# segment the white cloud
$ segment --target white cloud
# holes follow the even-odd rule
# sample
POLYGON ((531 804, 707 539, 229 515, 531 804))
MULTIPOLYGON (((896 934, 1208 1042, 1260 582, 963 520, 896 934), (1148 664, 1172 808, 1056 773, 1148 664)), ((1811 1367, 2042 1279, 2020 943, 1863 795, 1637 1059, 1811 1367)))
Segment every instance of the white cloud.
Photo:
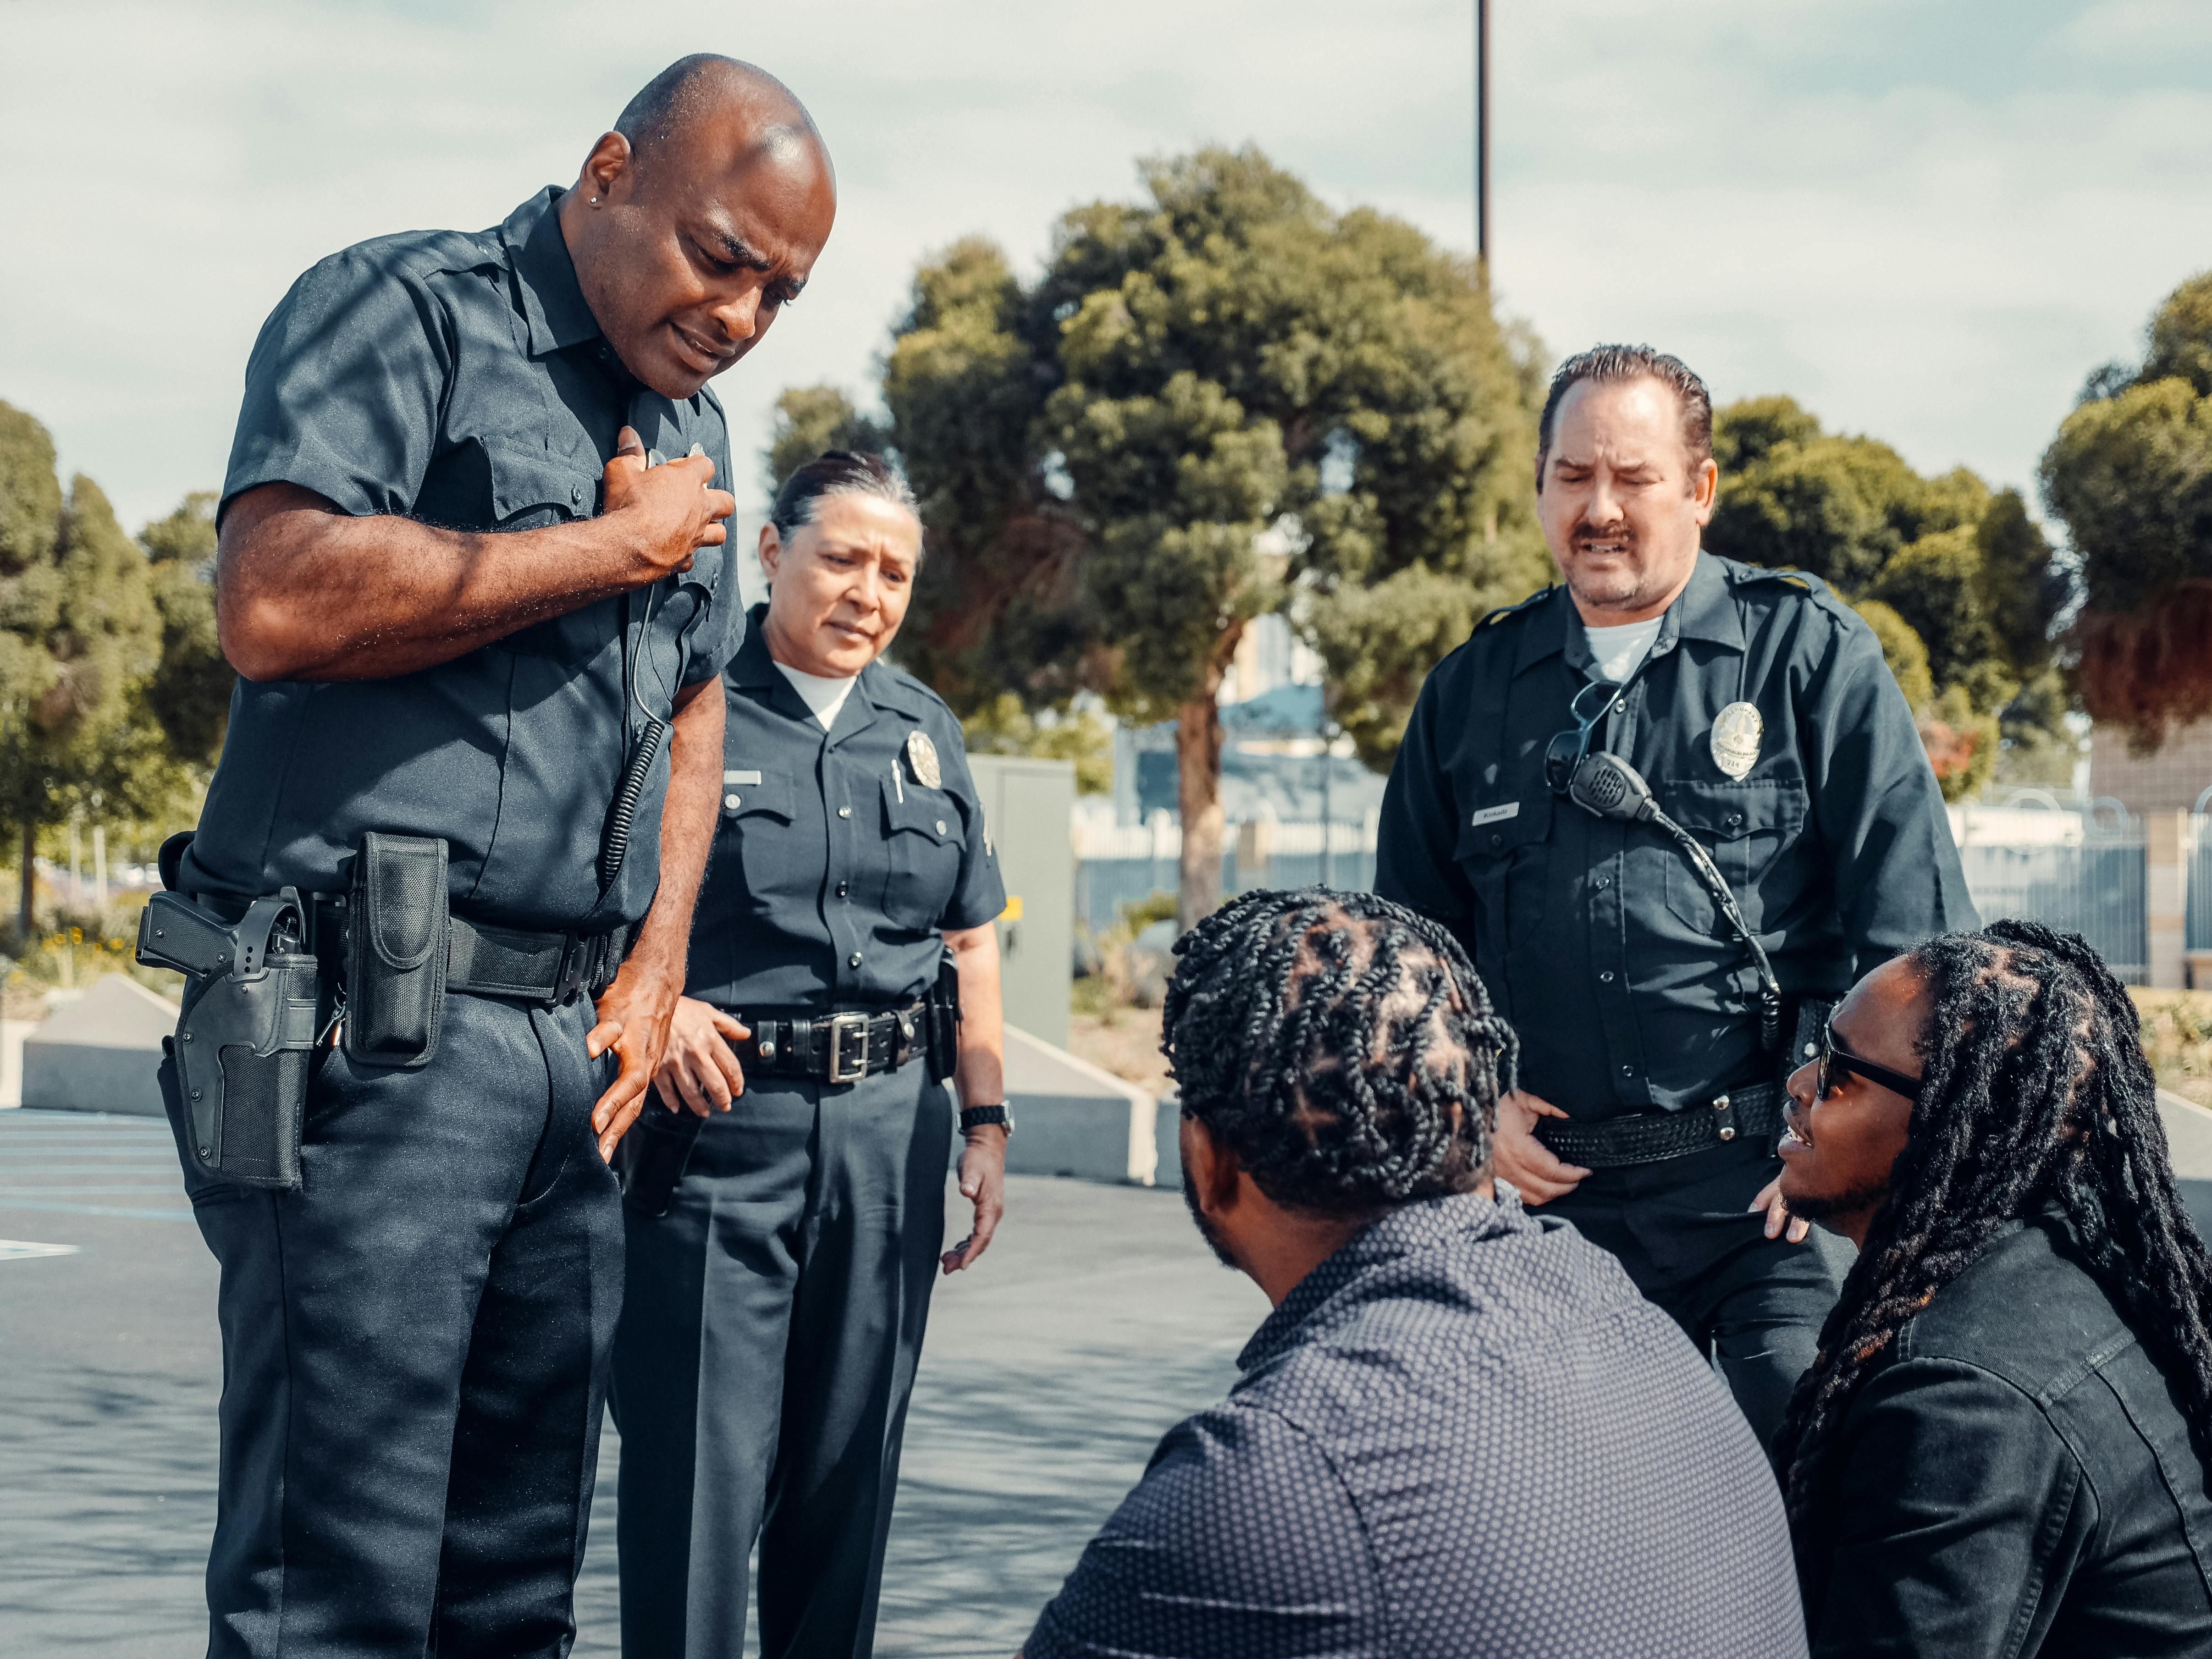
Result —
MULTIPOLYGON (((1466 0, 1375 0, 1354 11, 1316 0, 1144 0, 1076 5, 863 0, 833 7, 646 9, 550 4, 0 3, 0 137, 20 161, 0 246, 0 396, 38 414, 135 522, 220 479, 246 354, 261 319, 299 270, 348 241, 407 227, 490 224, 540 184, 563 180, 631 89, 683 51, 730 50, 782 75, 816 111, 841 170, 840 224, 804 303, 723 383, 746 477, 769 402, 783 386, 828 379, 861 390, 919 256, 975 229, 1034 259, 1058 213, 1079 200, 1132 192, 1137 155, 1253 139, 1338 203, 1375 202, 1462 248, 1470 244, 1470 30, 1466 0)), ((1787 389, 1833 424, 1887 437, 1925 467, 1963 462, 2021 483, 2088 368, 2132 349, 2146 311, 2177 281, 2212 261, 2203 231, 2212 195, 2212 33, 2201 3, 1838 0, 1555 0, 1495 8, 1498 289, 1561 352, 1600 338, 1647 337, 1686 356, 1724 396, 1787 389)))

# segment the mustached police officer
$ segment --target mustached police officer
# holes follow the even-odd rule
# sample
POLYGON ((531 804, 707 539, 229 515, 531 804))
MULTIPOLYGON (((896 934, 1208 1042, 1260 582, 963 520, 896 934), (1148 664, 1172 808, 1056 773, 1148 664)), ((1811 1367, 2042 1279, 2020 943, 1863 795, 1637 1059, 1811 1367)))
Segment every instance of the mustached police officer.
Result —
POLYGON ((1770 1442, 1848 1265, 1833 1243, 1747 1211, 1778 1171, 1778 1085, 1829 1004, 1870 967, 1932 933, 1977 926, 1934 774, 1872 631, 1814 577, 1735 564, 1700 550, 1717 487, 1707 389, 1684 364, 1646 347, 1602 346, 1568 360, 1555 374, 1540 422, 1537 474, 1542 528, 1565 582, 1485 619, 1425 684, 1396 761, 1382 810, 1376 890, 1452 927, 1522 1039, 1521 1089, 1502 1102, 1494 1145, 1498 1174, 1619 1256, 1636 1283, 1713 1357, 1761 1440, 1770 1442))
POLYGON ((642 1102, 680 992, 690 914, 719 797, 723 711, 718 678, 744 623, 721 520, 732 510, 726 423, 706 382, 748 352, 805 280, 832 226, 831 167, 805 111, 768 75, 724 58, 690 58, 656 78, 592 148, 574 188, 541 191, 488 231, 392 235, 333 255, 297 281, 258 339, 224 490, 217 587, 223 648, 243 678, 204 817, 143 938, 158 954, 197 926, 235 929, 202 962, 166 1077, 198 1223, 222 1268, 221 1499, 208 1583, 214 1656, 565 1653, 623 1267, 618 1194, 605 1159, 642 1102), (247 1030, 258 986, 311 957, 305 1031, 247 1030))
POLYGON ((618 1533, 626 1659, 737 1659, 744 1651, 748 1558, 758 1540, 761 1654, 767 1656, 868 1653, 903 1430, 934 1274, 971 1266, 988 1247, 1000 1212, 1006 1135, 995 919, 1006 897, 957 719, 933 691, 878 658, 905 618, 921 552, 921 525, 904 478, 879 457, 833 451, 796 470, 780 490, 759 548, 772 592, 725 676, 728 706, 721 825, 694 921, 689 990, 658 1079, 659 1096, 626 1146, 629 1283, 614 1358, 614 1406, 623 1438, 618 1533), (957 1080, 964 1141, 958 1176, 974 1224, 963 1243, 942 1255, 945 1170, 954 1121, 945 1081, 957 1080))

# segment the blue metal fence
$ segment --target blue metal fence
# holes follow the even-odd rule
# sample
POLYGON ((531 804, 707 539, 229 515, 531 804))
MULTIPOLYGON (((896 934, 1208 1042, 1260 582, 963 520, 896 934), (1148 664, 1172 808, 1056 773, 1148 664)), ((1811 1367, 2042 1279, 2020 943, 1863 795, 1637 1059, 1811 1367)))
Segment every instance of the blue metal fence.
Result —
POLYGON ((1967 846, 1960 849, 1970 891, 1984 921, 2009 917, 2038 921, 2058 930, 2081 933, 2124 983, 2142 984, 2148 975, 2146 862, 2143 841, 2122 836, 2093 838, 2077 845, 1967 846))
MULTIPOLYGON (((1984 921, 2014 916, 2082 933, 2126 983, 2143 983, 2148 957, 2145 849, 2139 826, 2102 830, 2093 824, 2078 843, 1965 846, 1960 851, 1970 892, 1984 921)), ((1169 856, 1086 858, 1077 865, 1077 916, 1096 933, 1115 924, 1122 905, 1177 889, 1176 859, 1169 856)), ((2187 943, 2191 949, 2212 949, 2212 820, 2200 819, 2188 882, 2187 943)), ((1323 855, 1317 851, 1274 851, 1267 861, 1265 880, 1275 887, 1293 887, 1322 881, 1323 855)), ((1328 856, 1328 884, 1357 890, 1372 885, 1374 850, 1339 848, 1328 856)), ((1222 884, 1224 893, 1242 890, 1260 878, 1239 879, 1233 825, 1223 855, 1222 884)))

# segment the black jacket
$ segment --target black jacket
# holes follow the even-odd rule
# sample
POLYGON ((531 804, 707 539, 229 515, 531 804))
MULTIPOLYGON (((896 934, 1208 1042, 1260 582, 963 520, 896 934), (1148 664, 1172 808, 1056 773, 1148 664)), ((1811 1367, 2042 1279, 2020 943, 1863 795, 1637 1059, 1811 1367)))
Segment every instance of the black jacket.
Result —
POLYGON ((1808 1623, 1814 1656, 1916 1654, 1954 1659, 2212 1655, 2212 1494, 2174 1389, 2076 1249, 2063 1218, 2051 1213, 2002 1236, 1900 1331, 1891 1355, 1861 1389, 1843 1424, 1834 1503, 1806 1560, 1808 1623))

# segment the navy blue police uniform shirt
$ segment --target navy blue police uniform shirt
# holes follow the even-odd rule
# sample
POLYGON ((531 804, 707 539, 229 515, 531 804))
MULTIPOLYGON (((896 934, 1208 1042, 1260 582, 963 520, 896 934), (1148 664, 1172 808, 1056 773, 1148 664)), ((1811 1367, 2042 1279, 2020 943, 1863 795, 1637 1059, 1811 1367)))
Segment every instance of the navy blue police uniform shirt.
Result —
POLYGON ((1615 1260, 1561 1221, 1528 1216, 1510 1188, 1406 1205, 1364 1231, 1299 1282, 1239 1355, 1240 1378, 1226 1401, 1173 1429, 1024 1644, 1024 1659, 1262 1659, 1545 1656, 1550 1659, 1793 1659, 1807 1651, 1788 1531, 1776 1482, 1741 1413, 1672 1320, 1639 1296, 1615 1260))
POLYGON ((884 1008, 914 999, 935 983, 943 951, 940 932, 983 926, 1006 909, 1005 889, 957 719, 933 691, 880 659, 864 667, 827 732, 769 655, 763 605, 753 610, 744 641, 724 674, 726 718, 720 826, 694 914, 686 994, 723 1008, 754 1013, 884 1008), (939 781, 933 786, 908 746, 920 732, 935 753, 939 781))
MULTIPOLYGON (((359 683, 240 682, 222 758, 183 873, 185 890, 254 896, 282 886, 336 889, 366 830, 445 838, 454 909, 479 921, 525 928, 593 931, 642 918, 655 893, 669 744, 664 740, 647 780, 620 877, 603 896, 596 866, 609 809, 647 714, 667 720, 677 692, 718 674, 743 635, 732 544, 699 551, 688 572, 532 625, 447 663, 396 678, 359 683)), ((400 515, 464 532, 502 532, 586 520, 598 510, 603 469, 625 423, 671 459, 700 444, 725 488, 732 476, 725 416, 710 391, 677 403, 642 388, 621 366, 585 301, 556 219, 561 191, 547 189, 485 232, 414 232, 363 243, 325 259, 300 278, 265 324, 252 352, 222 500, 278 480, 316 492, 350 515, 400 515)))
MULTIPOLYGON (((1707 1104, 1715 1091, 1772 1079, 1779 1061, 1759 1047, 1755 974, 1680 847, 1654 826, 1601 820, 1549 790, 1543 763, 1553 735, 1574 725, 1568 705, 1595 673, 1587 639, 1567 589, 1559 586, 1490 616, 1431 673, 1419 696, 1386 789, 1379 829, 1376 890, 1441 921, 1466 945, 1494 1001, 1521 1036, 1521 1085, 1583 1121, 1707 1104)), ((1601 740, 1646 778, 1662 808, 1710 849, 1790 997, 1835 999, 1868 969, 1934 933, 1978 926, 1940 791, 1911 717, 1871 629, 1814 576, 1751 567, 1703 552, 1601 740), (1711 746, 1716 716, 1737 702, 1755 706, 1764 728, 1757 760, 1740 779, 1722 769, 1711 746)))

